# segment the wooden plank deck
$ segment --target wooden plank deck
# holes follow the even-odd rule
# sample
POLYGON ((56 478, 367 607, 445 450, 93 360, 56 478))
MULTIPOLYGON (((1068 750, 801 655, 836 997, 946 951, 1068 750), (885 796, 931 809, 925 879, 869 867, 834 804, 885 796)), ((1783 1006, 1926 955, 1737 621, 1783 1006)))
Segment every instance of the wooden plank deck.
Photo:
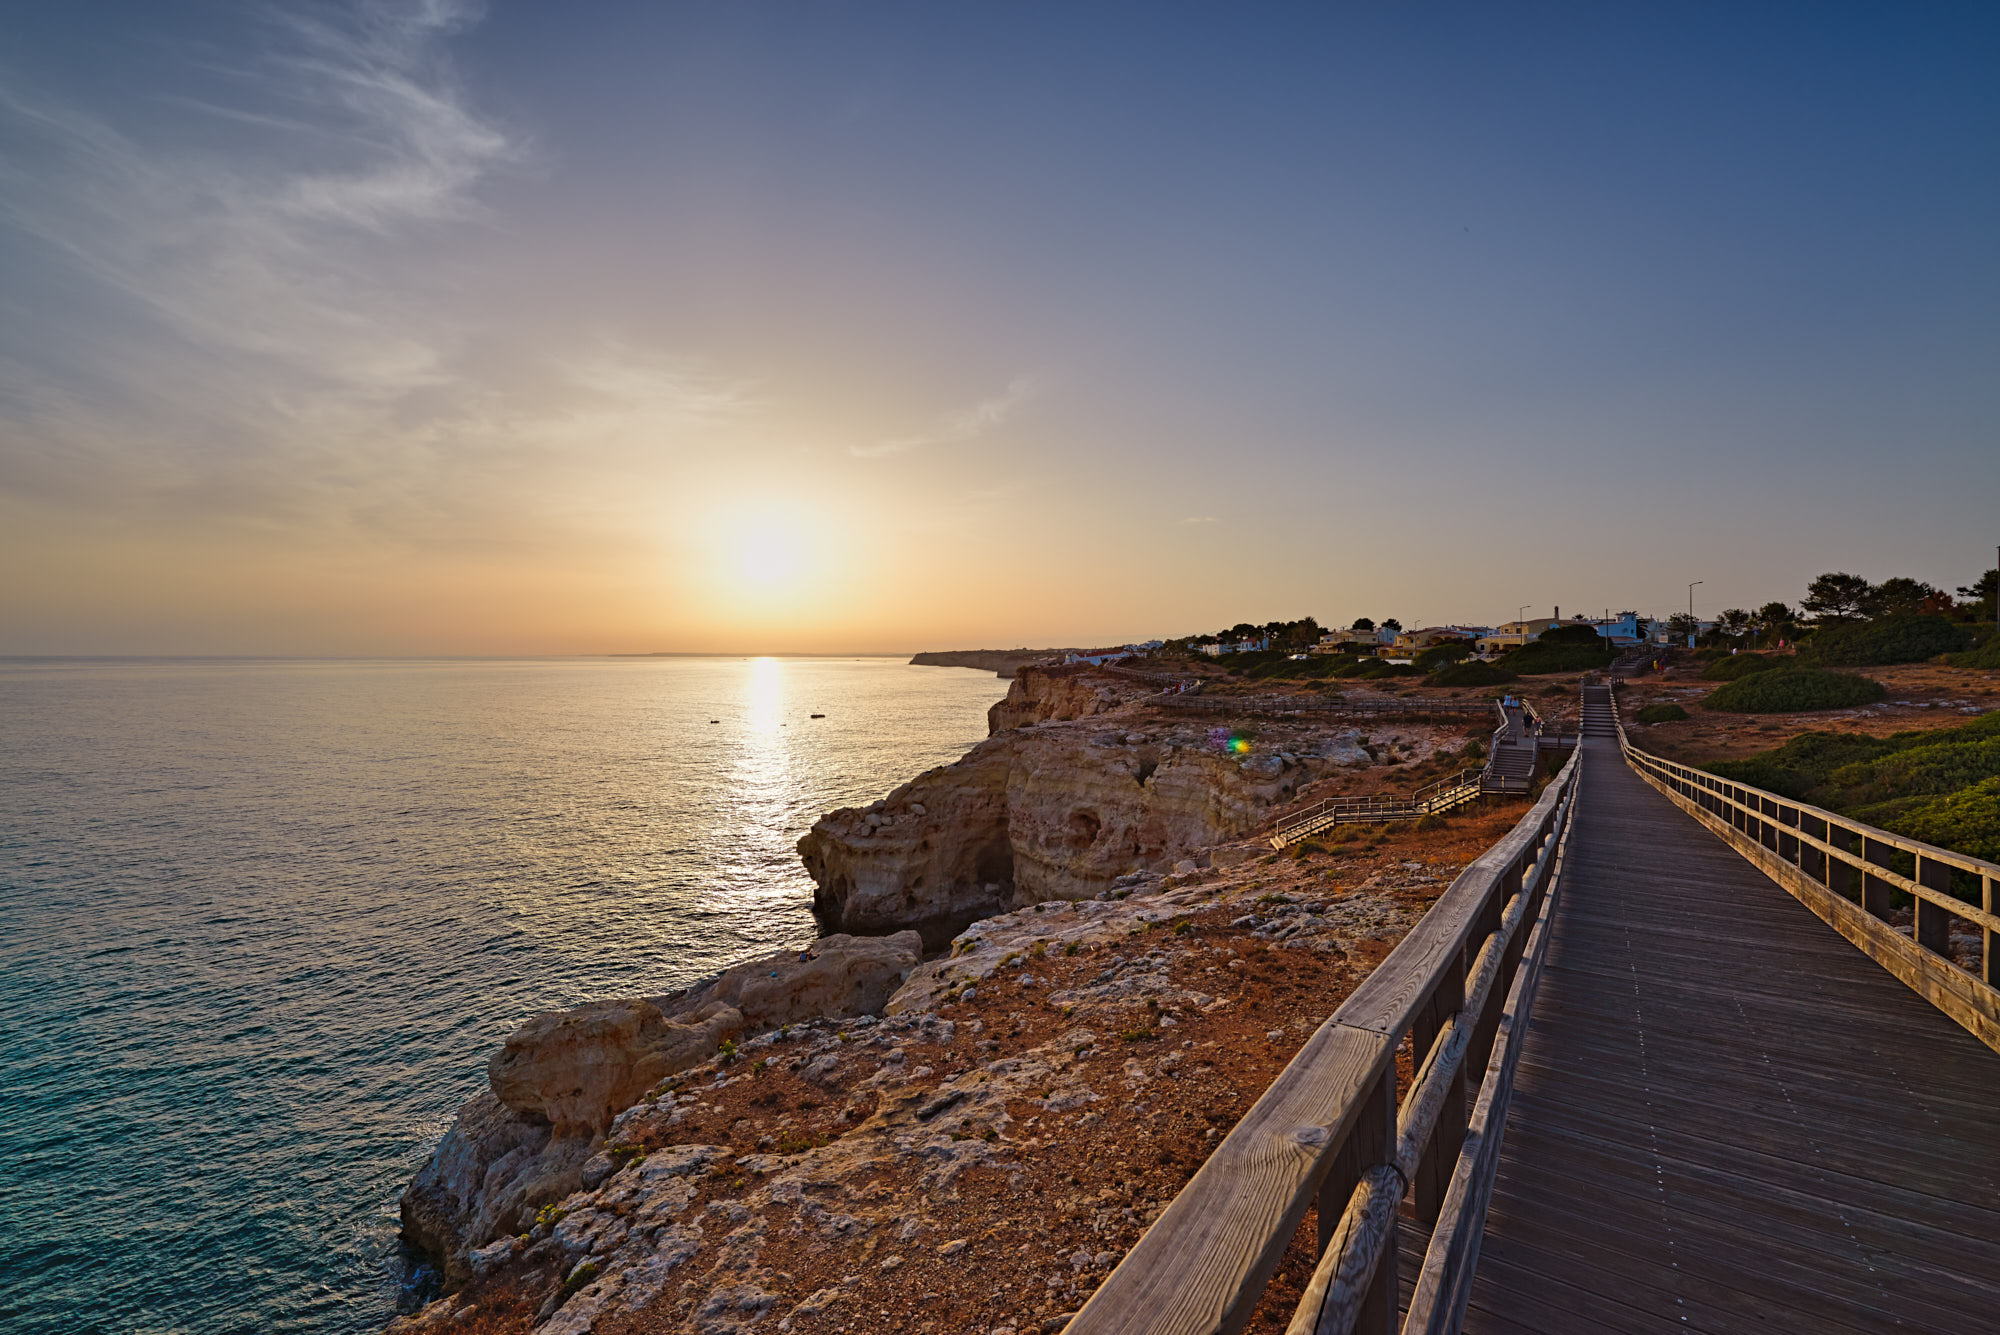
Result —
POLYGON ((1613 739, 1592 737, 1549 957, 1524 1050, 1465 1331, 1478 1335, 1542 1332, 2000 1332, 2000 1058, 1881 968, 1626 767, 1613 739))

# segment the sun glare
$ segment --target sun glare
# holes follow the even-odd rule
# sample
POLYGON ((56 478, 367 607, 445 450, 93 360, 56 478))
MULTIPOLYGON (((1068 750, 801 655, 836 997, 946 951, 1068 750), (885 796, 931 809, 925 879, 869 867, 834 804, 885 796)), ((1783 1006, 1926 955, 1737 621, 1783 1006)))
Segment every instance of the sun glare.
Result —
POLYGON ((797 577, 803 566, 803 545, 795 528, 779 519, 762 519, 742 524, 735 535, 738 574, 746 583, 761 589, 771 589, 784 585, 797 577))

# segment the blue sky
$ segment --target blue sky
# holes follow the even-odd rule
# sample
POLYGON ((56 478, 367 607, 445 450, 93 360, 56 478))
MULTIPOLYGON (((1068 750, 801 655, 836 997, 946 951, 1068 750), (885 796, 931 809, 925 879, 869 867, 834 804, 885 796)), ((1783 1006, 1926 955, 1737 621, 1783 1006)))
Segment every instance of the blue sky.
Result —
POLYGON ((0 4, 0 535, 0 652, 558 652, 608 649, 851 650, 1110 640, 1302 614, 1500 621, 1521 605, 1672 611, 1696 578, 1705 611, 1791 597, 1824 568, 1968 583, 2000 542, 2000 83, 2000 14, 1986 6, 1520 6, 37 4, 0 4))

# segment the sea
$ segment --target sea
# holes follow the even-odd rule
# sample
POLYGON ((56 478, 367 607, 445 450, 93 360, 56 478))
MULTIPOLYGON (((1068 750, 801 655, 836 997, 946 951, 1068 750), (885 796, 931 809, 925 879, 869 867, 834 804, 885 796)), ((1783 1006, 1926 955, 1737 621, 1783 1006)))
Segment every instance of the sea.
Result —
POLYGON ((599 997, 659 993, 760 952, 806 944, 817 932, 795 843, 824 810, 869 801, 983 738, 986 709, 1006 687, 989 673, 880 659, 654 658, 496 661, 0 660, 0 1328, 8 1332, 374 1332, 436 1283, 397 1243, 397 1200, 510 1030, 533 1013, 599 997))

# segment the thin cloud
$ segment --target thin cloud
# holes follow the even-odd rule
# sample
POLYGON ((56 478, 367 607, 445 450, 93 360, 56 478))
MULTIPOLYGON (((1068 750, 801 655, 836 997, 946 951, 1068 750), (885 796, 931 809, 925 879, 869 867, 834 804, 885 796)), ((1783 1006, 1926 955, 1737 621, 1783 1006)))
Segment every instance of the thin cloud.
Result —
POLYGON ((857 457, 877 458, 940 445, 962 443, 986 434, 1004 424, 1013 413, 1039 395, 1039 387, 1033 377, 1023 375, 1011 380, 1003 392, 944 418, 936 429, 924 434, 885 439, 868 445, 851 445, 850 452, 857 457))
POLYGON ((1184 525, 1200 525, 1213 524, 1219 522, 1216 517, 1203 515, 1183 517, 1179 522, 1184 525))
POLYGON ((177 497, 180 508, 372 507, 379 493, 418 483, 411 470, 436 467, 434 444, 412 422, 436 423, 440 394, 456 397, 460 414, 484 411, 454 366, 468 331, 426 295, 422 272, 398 243, 480 215, 475 189, 500 166, 525 157, 525 145, 472 109, 455 76, 443 44, 479 17, 475 7, 445 0, 347 7, 289 6, 254 10, 269 40, 226 70, 229 106, 206 99, 193 115, 229 115, 255 135, 222 156, 174 139, 172 127, 120 124, 0 77, 0 234, 14 252, 35 255, 49 282, 77 291, 71 307, 101 313, 63 326, 62 337, 0 349, 0 418, 16 429, 0 456, 0 487, 177 497), (366 480, 369 461, 389 465, 372 487, 366 480))

